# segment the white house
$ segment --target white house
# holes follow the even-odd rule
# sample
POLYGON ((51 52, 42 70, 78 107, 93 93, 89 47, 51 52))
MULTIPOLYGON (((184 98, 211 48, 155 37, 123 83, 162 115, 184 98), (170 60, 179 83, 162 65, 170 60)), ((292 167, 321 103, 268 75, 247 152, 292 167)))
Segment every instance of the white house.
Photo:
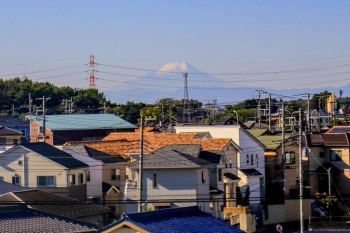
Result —
MULTIPOLYGON (((198 156, 201 150, 201 145, 167 145, 149 154, 144 155, 143 176, 143 194, 141 199, 143 209, 151 209, 153 210, 166 208, 198 205, 203 211, 210 212, 209 203, 210 198, 209 175, 209 169, 215 168, 215 165, 205 160, 199 159, 198 156)), ((127 212, 133 211, 137 212, 137 203, 140 199, 139 192, 139 183, 138 179, 139 175, 138 170, 140 161, 136 160, 127 166, 130 170, 130 179, 137 182, 130 182, 125 189, 125 197, 128 202, 135 201, 135 204, 127 204, 127 212)))
POLYGON ((28 188, 34 188, 58 194, 67 196, 81 200, 86 200, 86 172, 88 168, 88 165, 76 159, 69 154, 50 145, 45 143, 29 143, 27 144, 18 145, 6 151, 0 155, 0 180, 8 182, 28 188))
POLYGON ((238 168, 238 176, 240 180, 238 184, 243 195, 245 195, 246 190, 249 186, 250 202, 250 207, 259 212, 259 204, 265 193, 265 183, 264 179, 265 173, 265 163, 264 154, 265 146, 240 125, 184 125, 184 126, 175 126, 176 133, 209 132, 212 138, 231 138, 242 150, 237 152, 237 164, 233 165, 238 168))

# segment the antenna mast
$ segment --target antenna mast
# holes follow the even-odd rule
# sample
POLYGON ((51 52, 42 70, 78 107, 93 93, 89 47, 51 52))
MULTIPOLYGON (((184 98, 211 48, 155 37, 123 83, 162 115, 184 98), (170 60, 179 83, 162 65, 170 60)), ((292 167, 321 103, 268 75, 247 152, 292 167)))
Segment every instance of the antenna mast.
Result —
POLYGON ((95 70, 94 68, 96 64, 94 61, 94 55, 90 55, 90 60, 89 64, 90 70, 89 68, 90 74, 90 85, 88 86, 93 87, 95 86, 95 70))

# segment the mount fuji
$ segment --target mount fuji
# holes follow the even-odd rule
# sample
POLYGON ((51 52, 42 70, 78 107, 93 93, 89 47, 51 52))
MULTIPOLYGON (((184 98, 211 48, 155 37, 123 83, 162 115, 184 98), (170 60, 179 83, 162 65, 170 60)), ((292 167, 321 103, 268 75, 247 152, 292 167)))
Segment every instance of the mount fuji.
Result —
POLYGON ((196 99, 205 103, 209 100, 217 99, 218 103, 222 105, 232 104, 256 97, 255 89, 262 89, 267 92, 277 94, 274 98, 281 98, 277 95, 285 96, 289 96, 302 93, 318 93, 326 90, 333 91, 337 94, 341 88, 345 93, 350 91, 350 85, 336 88, 332 87, 312 88, 276 89, 259 87, 259 82, 255 87, 249 86, 239 86, 227 81, 223 81, 208 74, 196 68, 187 62, 182 61, 180 62, 171 62, 167 63, 157 70, 135 79, 117 85, 104 92, 109 100, 118 103, 124 103, 128 101, 143 102, 149 104, 155 103, 158 99, 167 98, 184 99, 184 80, 183 73, 188 73, 187 83, 188 85, 188 93, 189 99, 196 99))

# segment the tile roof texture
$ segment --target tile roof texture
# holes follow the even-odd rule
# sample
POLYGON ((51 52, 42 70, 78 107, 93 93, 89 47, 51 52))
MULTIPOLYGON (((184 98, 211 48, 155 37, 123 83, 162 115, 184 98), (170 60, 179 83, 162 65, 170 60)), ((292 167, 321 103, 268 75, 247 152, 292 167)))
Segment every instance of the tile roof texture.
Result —
POLYGON ((40 211, 34 210, 23 205, 17 206, 0 206, 0 232, 13 233, 22 233, 26 232, 35 233, 49 232, 54 233, 82 232, 88 233, 89 232, 97 232, 97 226, 92 224, 81 221, 74 219, 68 218, 61 216, 47 213, 40 211))
POLYGON ((345 133, 326 133, 322 135, 323 137, 325 147, 326 146, 348 146, 349 144, 349 139, 347 134, 345 133))
POLYGON ((215 164, 219 164, 221 159, 224 155, 223 151, 201 151, 199 157, 199 158, 210 162, 215 164))
POLYGON ((16 185, 6 182, 2 181, 0 181, 0 195, 7 194, 5 193, 17 191, 27 190, 29 189, 18 185, 16 185))
MULTIPOLYGON (((159 134, 151 133, 144 133, 144 139, 150 147, 150 150, 155 150, 169 144, 201 144, 204 151, 205 150, 221 150, 233 139, 227 138, 196 138, 197 133, 182 133, 178 134, 172 133, 163 133, 159 134)), ((103 141, 116 140, 120 140, 124 139, 129 141, 133 141, 140 140, 140 133, 125 133, 113 132, 103 139, 103 141)), ((129 152, 139 152, 139 147, 135 145, 135 148, 130 150, 129 152)))
POLYGON ((95 149, 89 147, 84 145, 64 145, 63 148, 73 151, 78 153, 92 158, 103 162, 104 163, 108 164, 115 163, 125 163, 126 161, 127 160, 123 157, 125 156, 113 155, 111 155, 95 149))
MULTIPOLYGON (((144 154, 144 162, 143 169, 172 168, 199 168, 203 166, 212 166, 213 164, 205 160, 196 157, 199 153, 201 149, 201 145, 167 145, 149 154, 144 154)), ((132 162, 128 167, 132 169, 138 169, 139 163, 137 159, 136 161, 132 162)))
POLYGON ((334 126, 326 132, 326 134, 331 133, 350 133, 350 126, 334 126))
POLYGON ((42 156, 47 158, 56 163, 66 168, 71 169, 75 168, 88 167, 88 165, 76 159, 69 154, 49 144, 42 142, 39 142, 35 143, 31 143, 19 145, 16 147, 23 147, 28 149, 42 156))
POLYGON ((22 132, 12 129, 2 126, 0 126, 0 135, 22 135, 22 132))
POLYGON ((106 213, 110 211, 108 208, 102 206, 91 204, 87 204, 81 201, 74 199, 46 192, 39 190, 28 190, 24 191, 18 191, 6 194, 0 197, 0 201, 7 199, 10 197, 15 197, 17 203, 23 203, 27 204, 31 208, 37 210, 44 211, 48 213, 57 214, 62 216, 75 218, 79 217, 99 214, 106 213))
POLYGON ((24 121, 21 119, 17 117, 13 116, 0 116, 0 125, 3 126, 7 127, 12 128, 19 126, 29 126, 29 122, 28 121, 24 121))
POLYGON ((106 229, 110 228, 124 221, 132 223, 150 232, 155 233, 175 233, 192 232, 211 233, 215 232, 222 233, 245 233, 237 227, 229 224, 220 219, 213 216, 200 210, 196 205, 192 207, 173 208, 154 211, 140 213, 128 214, 124 214, 121 219, 105 228, 106 229))
MULTIPOLYGON (((70 115, 46 115, 46 128, 54 131, 61 130, 84 130, 105 129, 135 129, 136 127, 132 124, 113 114, 72 114, 70 115)), ((42 118, 34 116, 28 116, 27 118, 36 122, 40 125, 42 124, 42 118)))

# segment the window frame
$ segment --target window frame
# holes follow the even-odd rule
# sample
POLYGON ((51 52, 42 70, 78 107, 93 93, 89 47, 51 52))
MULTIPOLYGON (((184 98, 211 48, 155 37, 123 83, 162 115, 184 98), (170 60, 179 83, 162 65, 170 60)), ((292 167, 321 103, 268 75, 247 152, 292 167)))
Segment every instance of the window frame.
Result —
POLYGON ((246 162, 249 166, 250 163, 249 156, 249 154, 246 154, 246 162))
POLYGON ((295 152, 293 151, 289 151, 285 153, 285 163, 288 164, 295 164, 296 162, 295 156, 295 152))
POLYGON ((86 170, 86 173, 85 178, 86 182, 90 182, 91 180, 91 171, 90 170, 86 170))
POLYGON ((218 181, 221 182, 222 180, 222 168, 219 168, 218 171, 218 181))
POLYGON ((21 183, 21 181, 20 176, 16 175, 14 176, 12 176, 12 184, 16 185, 20 185, 21 183))
POLYGON ((78 176, 78 184, 84 184, 84 177, 83 173, 79 173, 78 176))
POLYGON ((250 165, 253 166, 254 164, 254 156, 255 155, 251 154, 250 159, 250 165))
POLYGON ((76 175, 75 174, 71 174, 70 177, 70 185, 76 185, 76 175))
POLYGON ((206 175, 205 170, 202 170, 201 175, 202 183, 203 185, 206 181, 206 175))
POLYGON ((37 187, 56 187, 56 180, 55 176, 37 176, 37 187), (40 181, 38 180, 41 178, 45 178, 45 185, 40 185, 40 181), (53 184, 51 185, 50 186, 49 178, 53 178, 53 184))
POLYGON ((155 172, 153 175, 153 188, 157 188, 158 186, 157 178, 157 174, 155 172))
POLYGON ((114 181, 115 180, 120 180, 120 169, 118 168, 114 168, 110 170, 111 174, 110 178, 114 181))

